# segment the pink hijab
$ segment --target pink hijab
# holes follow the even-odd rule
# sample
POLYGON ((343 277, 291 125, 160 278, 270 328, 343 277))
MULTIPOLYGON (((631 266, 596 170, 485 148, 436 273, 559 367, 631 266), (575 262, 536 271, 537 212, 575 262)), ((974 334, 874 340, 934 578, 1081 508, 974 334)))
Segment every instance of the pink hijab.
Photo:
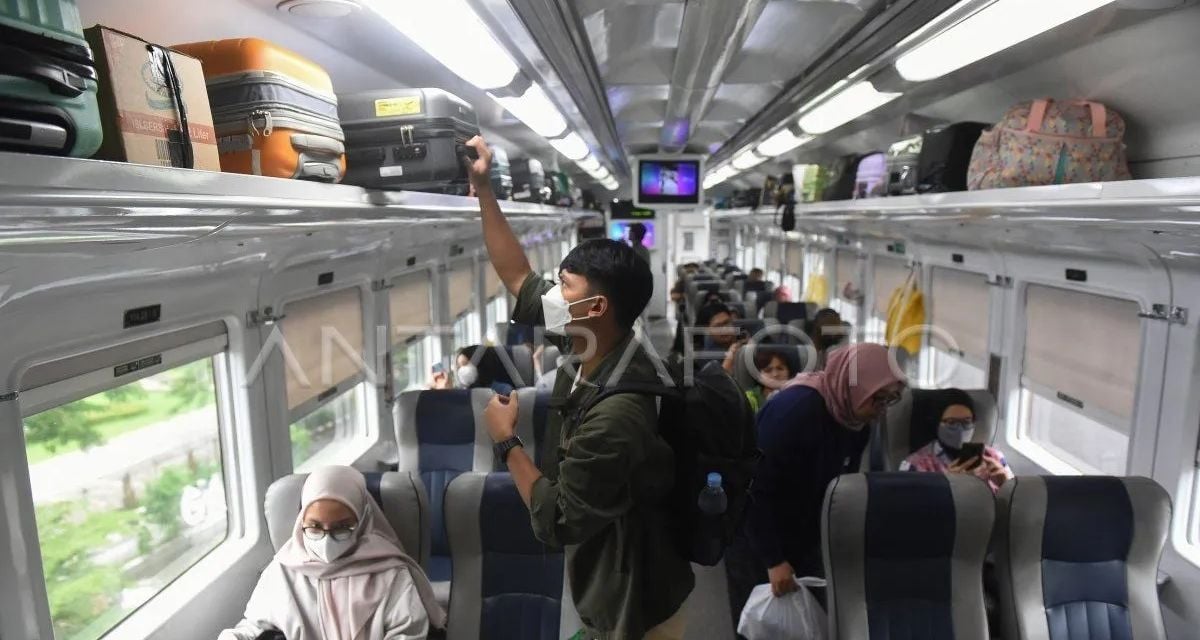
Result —
POLYGON ((822 396, 831 415, 839 423, 846 426, 856 424, 855 410, 865 404, 875 393, 888 386, 904 380, 893 369, 887 348, 879 344, 859 343, 829 352, 824 370, 810 373, 800 373, 783 387, 804 386, 814 389, 822 396))
POLYGON ((321 602, 320 619, 327 638, 331 640, 351 640, 365 627, 379 606, 387 598, 395 574, 390 570, 406 568, 412 579, 433 627, 445 627, 445 614, 437 604, 429 580, 417 562, 405 554, 395 532, 370 497, 362 474, 349 466, 328 466, 315 471, 307 479, 301 492, 301 508, 291 537, 276 554, 276 559, 285 569, 317 581, 321 602), (303 542, 304 515, 311 504, 322 499, 336 500, 354 512, 358 522, 356 529, 357 545, 346 555, 330 563, 323 562, 310 555, 303 542))

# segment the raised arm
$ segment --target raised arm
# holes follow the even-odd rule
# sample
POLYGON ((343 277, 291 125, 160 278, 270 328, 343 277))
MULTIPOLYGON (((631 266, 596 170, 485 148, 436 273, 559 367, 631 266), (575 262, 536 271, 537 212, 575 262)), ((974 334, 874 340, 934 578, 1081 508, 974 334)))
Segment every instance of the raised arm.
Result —
POLYGON ((517 296, 526 278, 532 270, 521 245, 502 213, 491 185, 491 169, 492 155, 482 137, 476 136, 466 143, 476 149, 479 159, 467 162, 469 177, 480 206, 484 239, 491 263, 507 289, 513 296, 517 296))

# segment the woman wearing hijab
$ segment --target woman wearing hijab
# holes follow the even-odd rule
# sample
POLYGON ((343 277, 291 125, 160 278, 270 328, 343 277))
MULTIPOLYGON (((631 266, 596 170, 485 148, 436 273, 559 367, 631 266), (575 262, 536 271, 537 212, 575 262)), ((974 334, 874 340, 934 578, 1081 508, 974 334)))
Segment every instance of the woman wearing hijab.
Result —
POLYGON ((1012 478, 1013 474, 1001 452, 989 445, 984 446, 982 454, 963 459, 961 455, 963 444, 971 442, 975 431, 975 414, 973 401, 969 395, 960 389, 947 389, 924 401, 931 405, 921 406, 914 402, 912 418, 913 424, 927 424, 937 420, 937 435, 934 440, 911 454, 900 464, 899 471, 908 471, 971 474, 987 482, 993 493, 997 493, 1004 482, 1012 478))
POLYGON ((402 551, 398 538, 369 495, 362 474, 350 467, 330 466, 310 474, 302 489, 300 510, 291 538, 284 544, 262 574, 247 605, 244 620, 234 628, 223 631, 217 640, 254 640, 269 630, 280 631, 286 640, 414 640, 426 638, 430 625, 444 628, 445 614, 435 602, 430 582, 417 563, 402 551))
POLYGON ((735 542, 734 558, 728 558, 731 605, 736 620, 753 587, 768 579, 777 597, 796 590, 795 576, 823 576, 820 527, 822 506, 827 485, 841 474, 856 472, 869 437, 866 426, 890 405, 898 401, 906 383, 890 364, 887 348, 877 344, 854 344, 831 353, 823 371, 798 374, 763 406, 757 417, 758 444, 763 453, 754 474, 746 526, 749 549, 735 542))

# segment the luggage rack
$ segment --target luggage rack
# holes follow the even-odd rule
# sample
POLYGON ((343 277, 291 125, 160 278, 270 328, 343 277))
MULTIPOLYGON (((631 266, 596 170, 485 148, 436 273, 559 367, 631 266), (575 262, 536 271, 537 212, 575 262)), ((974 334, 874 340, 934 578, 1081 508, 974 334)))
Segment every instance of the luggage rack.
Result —
MULTIPOLYGON (((322 220, 438 219, 453 220, 479 216, 476 198, 408 191, 373 191, 353 186, 92 160, 0 152, 0 219, 9 211, 22 215, 22 208, 89 209, 170 209, 174 215, 187 216, 189 210, 210 218, 216 208, 232 218, 299 221, 307 219, 322 220)), ((509 218, 585 218, 600 215, 595 212, 502 200, 501 208, 509 218)))

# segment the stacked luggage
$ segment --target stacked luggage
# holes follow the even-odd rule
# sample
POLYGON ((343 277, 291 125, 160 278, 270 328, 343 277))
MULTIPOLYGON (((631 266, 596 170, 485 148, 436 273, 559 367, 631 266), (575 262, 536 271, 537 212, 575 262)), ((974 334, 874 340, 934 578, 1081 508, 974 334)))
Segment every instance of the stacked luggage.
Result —
POLYGON ((503 200, 511 200, 513 193, 514 187, 508 155, 505 149, 501 147, 491 147, 493 158, 491 172, 491 181, 493 190, 497 198, 503 200))
POLYGON ((547 185, 545 172, 540 161, 532 158, 518 158, 512 162, 510 167, 513 183, 513 200, 521 202, 543 203, 550 202, 550 189, 547 185))
POLYGON ((0 150, 29 152, 90 158, 99 148, 103 137, 98 104, 98 77, 92 52, 83 35, 75 0, 14 0, 0 3, 0 150))
POLYGON ((344 137, 338 117, 338 106, 331 79, 324 69, 300 55, 261 39, 243 38, 178 45, 175 49, 200 59, 203 63, 218 141, 221 169, 226 172, 328 182, 340 182, 345 170, 344 137))
POLYGON ((475 109, 459 97, 439 89, 416 88, 368 92, 340 96, 340 113, 347 136, 349 169, 346 182, 369 188, 422 190, 457 193, 464 192, 468 181, 465 159, 475 159, 474 149, 466 146, 466 142, 480 133, 475 109))

